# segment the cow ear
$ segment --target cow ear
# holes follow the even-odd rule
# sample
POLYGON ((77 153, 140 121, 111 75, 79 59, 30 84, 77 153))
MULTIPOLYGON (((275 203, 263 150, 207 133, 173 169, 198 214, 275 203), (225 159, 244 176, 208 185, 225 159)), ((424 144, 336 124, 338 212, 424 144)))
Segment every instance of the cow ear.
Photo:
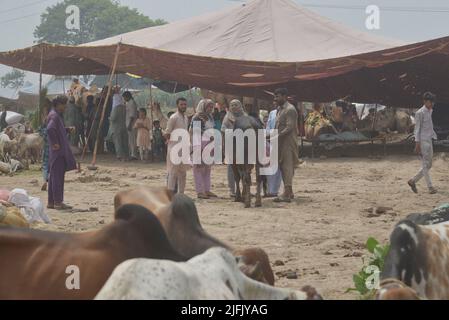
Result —
POLYGON ((172 214, 177 217, 182 218, 186 218, 190 220, 188 221, 193 221, 201 226, 199 219, 197 209, 192 199, 185 195, 181 194, 177 194, 173 196, 172 205, 172 214))
POLYGON ((148 216, 153 215, 148 209, 144 207, 139 205, 130 204, 126 204, 124 205, 119 207, 116 212, 115 215, 115 219, 118 220, 118 219, 122 220, 129 221, 136 217, 148 215, 148 216))

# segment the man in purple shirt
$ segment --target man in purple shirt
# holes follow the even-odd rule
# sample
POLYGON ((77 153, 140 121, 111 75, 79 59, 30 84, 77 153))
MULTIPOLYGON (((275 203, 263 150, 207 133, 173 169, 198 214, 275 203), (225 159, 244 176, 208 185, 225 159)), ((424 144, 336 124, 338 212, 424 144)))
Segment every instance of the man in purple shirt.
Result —
POLYGON ((64 96, 58 96, 53 101, 53 108, 48 115, 47 122, 47 130, 49 149, 49 153, 48 168, 49 172, 48 183, 48 208, 50 209, 63 210, 70 209, 72 208, 64 203, 64 184, 65 172, 66 172, 76 169, 76 162, 71 151, 67 135, 68 131, 74 131, 74 128, 65 128, 63 117, 63 115, 68 99, 64 96))

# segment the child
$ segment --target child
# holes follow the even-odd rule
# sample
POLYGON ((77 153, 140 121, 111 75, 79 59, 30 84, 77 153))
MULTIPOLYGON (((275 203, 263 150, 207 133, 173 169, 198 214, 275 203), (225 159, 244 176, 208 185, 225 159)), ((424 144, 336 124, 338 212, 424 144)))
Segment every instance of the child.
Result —
POLYGON ((154 150, 156 156, 159 157, 163 158, 164 154, 164 150, 165 144, 163 137, 163 133, 161 128, 160 125, 160 121, 158 120, 154 120, 153 125, 153 131, 152 136, 153 134, 153 152, 154 150))
POLYGON ((139 108, 139 116, 134 125, 134 128, 137 129, 137 147, 139 148, 140 156, 142 161, 146 160, 144 156, 151 148, 151 137, 150 135, 151 123, 149 118, 147 118, 147 111, 143 108, 139 108))

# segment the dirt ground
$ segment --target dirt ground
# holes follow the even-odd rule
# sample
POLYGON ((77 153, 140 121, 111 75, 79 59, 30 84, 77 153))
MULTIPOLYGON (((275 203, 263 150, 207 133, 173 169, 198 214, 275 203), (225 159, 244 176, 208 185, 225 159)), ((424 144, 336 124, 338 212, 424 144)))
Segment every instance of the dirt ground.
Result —
MULTIPOLYGON (((300 167, 295 176, 294 187, 296 198, 291 204, 277 204, 268 199, 264 199, 262 208, 244 209, 242 204, 232 202, 228 192, 225 166, 215 166, 213 170, 213 191, 220 196, 217 200, 195 200, 203 226, 209 233, 237 247, 261 247, 268 252, 276 277, 276 286, 300 289, 304 285, 312 285, 327 299, 355 299, 358 295, 344 292, 352 285, 352 275, 360 270, 362 263, 362 255, 366 253, 364 243, 372 235, 384 244, 387 240, 394 224, 407 215, 414 212, 425 212, 449 201, 449 157, 444 153, 437 153, 431 173, 439 193, 435 195, 426 194, 423 180, 419 184, 420 195, 414 195, 406 184, 407 179, 416 173, 420 164, 414 155, 396 155, 384 157, 332 158, 305 159, 305 163, 300 167), (372 218, 364 209, 381 206, 393 208, 388 213, 372 218), (282 275, 287 271, 296 271, 298 279, 288 279, 282 275)), ((98 163, 100 169, 95 172, 86 170, 87 160, 82 165, 83 173, 71 172, 66 177, 66 202, 84 211, 92 207, 98 208, 97 212, 60 213, 52 210, 48 212, 53 221, 53 225, 38 225, 36 228, 68 232, 79 232, 99 228, 113 220, 113 197, 118 191, 140 185, 147 186, 164 186, 166 175, 165 164, 118 163, 107 157, 101 157, 98 163)), ((31 170, 20 173, 13 177, 0 176, 0 187, 11 189, 16 187, 25 188, 31 195, 41 197, 46 204, 46 193, 40 191, 41 173, 36 165, 31 170)), ((195 197, 191 172, 189 172, 186 194, 195 197)))

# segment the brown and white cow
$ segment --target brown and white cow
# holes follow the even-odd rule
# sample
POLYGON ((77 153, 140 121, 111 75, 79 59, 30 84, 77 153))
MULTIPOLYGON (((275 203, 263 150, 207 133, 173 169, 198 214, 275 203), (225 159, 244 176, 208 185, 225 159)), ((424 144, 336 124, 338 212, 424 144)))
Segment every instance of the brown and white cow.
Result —
POLYGON ((429 223, 441 221, 436 217, 431 215, 412 215, 407 219, 400 222, 395 226, 390 238, 390 251, 386 258, 384 269, 381 275, 381 287, 377 294, 377 299, 400 299, 404 298, 441 299, 449 299, 449 250, 449 221, 433 224, 429 223))
POLYGON ((97 231, 74 234, 4 227, 0 227, 0 299, 93 299, 109 277, 117 265, 129 259, 138 258, 168 259, 175 261, 186 261, 184 257, 176 252, 171 245, 158 219, 146 208, 136 205, 124 205, 116 211, 116 220, 112 223, 97 231), (71 274, 79 277, 79 287, 71 290, 67 287, 66 282, 71 274))
POLYGON ((144 206, 156 215, 160 221, 170 241, 175 249, 185 257, 190 258, 203 253, 211 247, 222 247, 233 251, 235 255, 241 257, 241 268, 244 273, 254 279, 274 286, 274 275, 267 255, 261 248, 247 248, 243 250, 237 250, 231 247, 207 233, 201 225, 196 207, 192 199, 184 195, 178 194, 173 196, 171 192, 164 188, 140 188, 120 192, 115 196, 114 203, 116 209, 125 204, 138 204, 144 206))

